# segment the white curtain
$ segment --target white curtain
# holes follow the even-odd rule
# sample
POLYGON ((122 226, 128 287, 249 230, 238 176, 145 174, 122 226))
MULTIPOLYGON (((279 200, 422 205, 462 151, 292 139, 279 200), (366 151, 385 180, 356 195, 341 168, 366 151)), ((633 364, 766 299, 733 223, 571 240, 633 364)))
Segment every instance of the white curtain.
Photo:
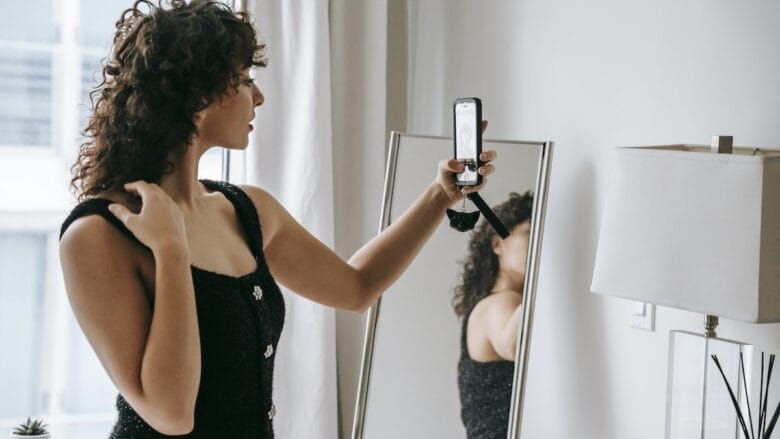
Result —
MULTIPOLYGON (((259 1, 249 2, 249 11, 253 15, 259 32, 258 39, 267 44, 268 67, 259 69, 253 74, 266 102, 256 110, 255 128, 245 159, 245 182, 264 188, 273 194, 308 231, 332 248, 334 240, 330 62, 328 1, 259 1)), ((284 289, 287 313, 275 363, 274 399, 277 409, 274 424, 277 438, 335 439, 338 434, 335 322, 334 310, 314 303, 284 289)), ((261 216, 264 207, 258 206, 261 216)))

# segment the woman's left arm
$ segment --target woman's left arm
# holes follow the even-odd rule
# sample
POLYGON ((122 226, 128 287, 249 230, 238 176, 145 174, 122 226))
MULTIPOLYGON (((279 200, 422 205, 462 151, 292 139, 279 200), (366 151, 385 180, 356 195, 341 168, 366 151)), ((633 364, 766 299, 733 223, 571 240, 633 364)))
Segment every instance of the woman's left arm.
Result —
MULTIPOLYGON (((445 210, 463 198, 464 194, 479 191, 487 181, 483 176, 482 186, 467 187, 462 194, 453 182, 453 173, 459 171, 458 167, 463 165, 453 159, 440 162, 437 178, 404 213, 388 227, 366 244, 351 257, 348 263, 360 273, 364 288, 360 297, 362 308, 368 307, 405 271, 440 224, 445 214, 445 210)), ((490 174, 494 168, 491 164, 480 168, 480 173, 485 176, 490 174)), ((495 151, 485 151, 482 161, 487 162, 495 157, 495 151)))
MULTIPOLYGON (((416 256, 441 222, 446 209, 454 204, 464 196, 454 184, 453 175, 461 164, 453 159, 440 161, 437 177, 409 208, 397 220, 367 243, 346 262, 307 231, 267 192, 254 186, 241 186, 263 211, 264 252, 272 275, 281 283, 293 291, 318 303, 337 308, 362 311, 369 307, 404 271, 416 256), (266 224, 271 225, 270 231, 266 224)), ((485 164, 479 171, 483 176, 483 183, 479 186, 469 187, 463 191, 467 193, 480 190, 487 182, 486 176, 493 172, 494 168, 489 162, 497 156, 494 150, 484 152, 481 159, 485 164)))

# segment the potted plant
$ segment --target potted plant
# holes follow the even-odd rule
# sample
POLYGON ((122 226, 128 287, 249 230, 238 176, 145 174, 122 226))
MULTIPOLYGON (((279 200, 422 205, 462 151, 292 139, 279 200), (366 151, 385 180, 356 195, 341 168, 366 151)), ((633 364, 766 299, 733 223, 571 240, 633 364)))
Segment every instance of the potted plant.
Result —
POLYGON ((10 438, 14 439, 18 438, 25 439, 50 439, 51 435, 46 428, 47 426, 40 420, 32 420, 28 417, 27 421, 16 427, 10 434, 10 438))

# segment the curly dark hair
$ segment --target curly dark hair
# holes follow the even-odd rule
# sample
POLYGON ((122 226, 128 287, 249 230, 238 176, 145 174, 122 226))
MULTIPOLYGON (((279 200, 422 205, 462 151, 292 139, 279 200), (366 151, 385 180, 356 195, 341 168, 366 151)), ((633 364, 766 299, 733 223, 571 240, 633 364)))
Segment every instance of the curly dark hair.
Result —
MULTIPOLYGON (((495 283, 499 268, 499 260, 492 248, 492 240, 497 234, 490 224, 483 218, 471 235, 468 246, 468 254, 465 261, 458 261, 463 264, 462 284, 454 288, 454 297, 452 302, 457 316, 463 316, 483 298, 489 295, 495 283)), ((529 190, 522 195, 511 191, 508 200, 492 208, 496 215, 510 231, 516 226, 530 220, 533 206, 533 194, 529 190)))
POLYGON ((87 139, 80 147, 76 161, 71 168, 71 187, 78 195, 79 201, 104 191, 120 187, 127 182, 137 180, 159 183, 163 175, 173 172, 174 166, 167 158, 172 151, 184 151, 198 133, 194 120, 195 114, 238 89, 241 70, 255 66, 265 67, 264 44, 258 44, 254 25, 250 15, 232 11, 226 4, 211 0, 171 0, 166 8, 161 0, 155 5, 149 0, 139 0, 121 14, 116 26, 111 56, 102 61, 102 80, 90 93, 91 114, 83 134, 87 139))

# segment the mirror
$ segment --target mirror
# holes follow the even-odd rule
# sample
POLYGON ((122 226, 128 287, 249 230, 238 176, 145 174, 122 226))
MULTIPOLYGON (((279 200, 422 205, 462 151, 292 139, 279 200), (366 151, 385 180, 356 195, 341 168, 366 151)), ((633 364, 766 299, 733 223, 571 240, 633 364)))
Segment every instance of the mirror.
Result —
MULTIPOLYGON (((516 437, 522 415, 523 385, 525 379, 533 317, 534 299, 552 143, 539 142, 483 140, 483 150, 497 150, 496 169, 480 195, 512 233, 502 241, 481 216, 473 232, 459 232, 449 227, 445 218, 412 264, 368 312, 363 358, 352 435, 352 439, 420 438, 516 437), (497 320, 507 329, 499 338, 497 320), (463 316, 467 316, 471 326, 463 326, 463 316)), ((430 165, 452 156, 452 138, 412 135, 393 132, 390 140, 380 230, 389 226, 424 190, 434 176, 430 165)), ((465 211, 477 211, 476 207, 468 200, 465 211)), ((460 211, 463 205, 459 202, 453 209, 460 211)))

